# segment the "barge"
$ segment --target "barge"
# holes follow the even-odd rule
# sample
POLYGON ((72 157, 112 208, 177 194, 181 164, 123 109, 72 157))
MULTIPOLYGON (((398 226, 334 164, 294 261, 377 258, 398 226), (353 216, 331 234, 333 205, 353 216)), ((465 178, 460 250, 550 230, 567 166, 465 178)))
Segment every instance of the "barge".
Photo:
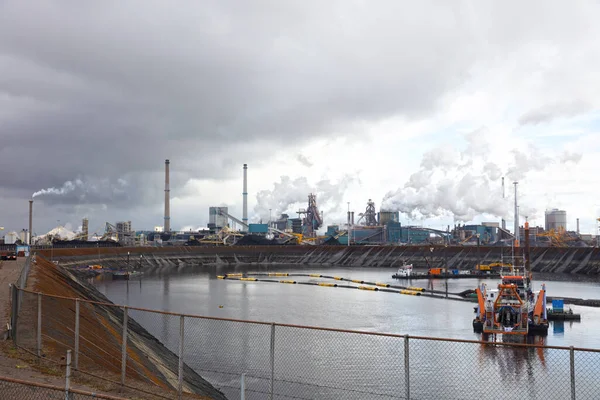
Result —
POLYGON ((580 321, 582 316, 578 313, 574 313, 571 308, 567 310, 564 309, 564 300, 560 299, 552 299, 552 308, 547 308, 546 312, 547 314, 548 320, 553 320, 562 321, 566 320, 575 321, 580 321))
POLYGON ((444 268, 431 268, 426 272, 413 272, 413 265, 404 265, 398 269, 397 273, 392 275, 392 278, 397 279, 454 279, 477 278, 500 278, 500 273, 488 271, 480 271, 458 270, 456 269, 448 271, 444 268))
POLYGON ((531 274, 528 270, 529 262, 529 224, 525 223, 526 252, 525 265, 521 268, 512 265, 506 274, 501 272, 501 280, 496 289, 488 289, 486 284, 482 283, 476 290, 478 304, 475 311, 476 315, 472 323, 474 332, 494 335, 498 334, 505 335, 535 335, 546 336, 548 332, 548 319, 546 305, 547 300, 545 283, 541 285, 541 289, 535 293, 532 289, 531 274))

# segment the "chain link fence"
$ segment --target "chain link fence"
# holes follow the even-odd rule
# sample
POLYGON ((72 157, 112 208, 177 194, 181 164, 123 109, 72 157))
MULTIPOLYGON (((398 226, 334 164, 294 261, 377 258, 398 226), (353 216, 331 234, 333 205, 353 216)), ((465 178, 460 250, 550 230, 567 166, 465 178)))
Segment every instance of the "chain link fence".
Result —
POLYGON ((503 336, 501 341, 474 341, 405 336, 194 316, 42 295, 19 289, 23 298, 15 339, 17 345, 49 359, 59 359, 68 348, 73 351, 75 371, 97 374, 122 385, 142 385, 151 395, 158 396, 156 389, 166 389, 164 398, 176 398, 187 393, 205 393, 210 384, 221 392, 207 398, 254 399, 460 399, 468 398, 499 399, 513 398, 526 399, 598 399, 600 391, 600 380, 596 379, 600 366, 600 350, 524 344, 521 336, 503 336), (166 347, 166 351, 158 351, 157 347, 166 347))
POLYGON ((89 392, 81 390, 57 386, 0 376, 0 399, 38 400, 49 400, 53 399, 60 400, 77 400, 94 399, 117 400, 125 400, 125 398, 89 392))

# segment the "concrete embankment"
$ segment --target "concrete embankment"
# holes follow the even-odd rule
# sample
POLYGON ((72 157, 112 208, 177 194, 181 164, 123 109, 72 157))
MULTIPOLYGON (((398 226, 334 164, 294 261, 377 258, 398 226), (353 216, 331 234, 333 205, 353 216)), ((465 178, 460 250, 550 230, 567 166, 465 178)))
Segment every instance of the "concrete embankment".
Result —
MULTIPOLYGON (((398 267, 404 263, 412 263, 416 268, 439 267, 447 264, 450 268, 471 269, 479 262, 483 263, 510 259, 513 253, 511 248, 481 246, 478 250, 476 246, 463 247, 459 246, 300 246, 220 246, 218 247, 170 247, 154 248, 58 249, 53 251, 53 257, 60 260, 62 265, 70 266, 97 263, 117 265, 122 266, 128 264, 133 268, 139 267, 146 270, 180 268, 208 265, 275 264, 297 264, 331 266, 381 267, 398 267)), ((533 271, 552 273, 569 273, 595 275, 600 274, 600 252, 598 248, 552 248, 532 247, 531 252, 531 264, 533 271)), ((50 258, 50 251, 46 250, 41 253, 50 258)))
MULTIPOLYGON (((123 309, 111 305, 110 301, 93 287, 79 280, 69 272, 38 255, 32 266, 27 289, 64 298, 43 296, 43 353, 50 359, 60 358, 73 343, 74 316, 75 302, 66 298, 76 298, 83 299, 80 303, 80 352, 79 369, 112 378, 120 376, 121 368, 122 324, 123 316, 123 309), (90 303, 86 301, 100 302, 105 304, 90 303)), ((176 389, 178 380, 178 357, 130 317, 128 327, 127 356, 128 360, 127 379, 131 381, 147 382, 164 389, 176 389)), ((22 311, 19 322, 19 343, 29 347, 35 341, 34 318, 37 305, 37 296, 24 293, 22 311)), ((224 395, 185 364, 183 388, 185 392, 199 394, 200 398, 225 399, 224 395)))

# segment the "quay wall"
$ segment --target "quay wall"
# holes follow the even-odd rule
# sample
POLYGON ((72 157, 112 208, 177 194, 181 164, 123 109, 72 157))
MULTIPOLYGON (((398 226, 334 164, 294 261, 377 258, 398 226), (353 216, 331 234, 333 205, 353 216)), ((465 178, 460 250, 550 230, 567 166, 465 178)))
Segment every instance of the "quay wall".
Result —
MULTIPOLYGON (((386 267, 397 268, 404 263, 412 264, 417 268, 442 267, 446 265, 451 269, 473 269, 479 261, 483 264, 501 260, 510 261, 514 251, 510 247, 468 246, 337 246, 198 246, 180 247, 92 248, 65 249, 47 250, 38 250, 39 254, 59 260, 61 265, 70 266, 99 263, 106 265, 128 265, 133 268, 138 267, 145 270, 191 267, 207 265, 274 264, 295 264, 333 266, 375 267, 386 267)), ((596 275, 600 273, 600 252, 598 248, 559 248, 531 247, 531 269, 536 272, 596 275)), ((518 254, 523 252, 523 248, 515 250, 518 254)))

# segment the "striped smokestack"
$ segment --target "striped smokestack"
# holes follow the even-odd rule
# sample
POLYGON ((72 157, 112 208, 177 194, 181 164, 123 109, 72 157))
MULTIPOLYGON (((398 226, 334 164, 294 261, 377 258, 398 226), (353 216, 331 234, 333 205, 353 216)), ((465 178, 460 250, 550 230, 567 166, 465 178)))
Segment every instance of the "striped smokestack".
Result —
POLYGON ((247 164, 243 164, 243 215, 242 222, 247 225, 248 223, 248 219, 247 198, 247 164))
POLYGON ((167 158, 165 161, 165 198, 164 221, 164 232, 170 232, 170 199, 169 176, 169 168, 170 162, 167 158))
POLYGON ((32 226, 33 206, 33 200, 29 200, 29 224, 28 226, 29 230, 27 239, 27 243, 31 245, 32 243, 32 226))

